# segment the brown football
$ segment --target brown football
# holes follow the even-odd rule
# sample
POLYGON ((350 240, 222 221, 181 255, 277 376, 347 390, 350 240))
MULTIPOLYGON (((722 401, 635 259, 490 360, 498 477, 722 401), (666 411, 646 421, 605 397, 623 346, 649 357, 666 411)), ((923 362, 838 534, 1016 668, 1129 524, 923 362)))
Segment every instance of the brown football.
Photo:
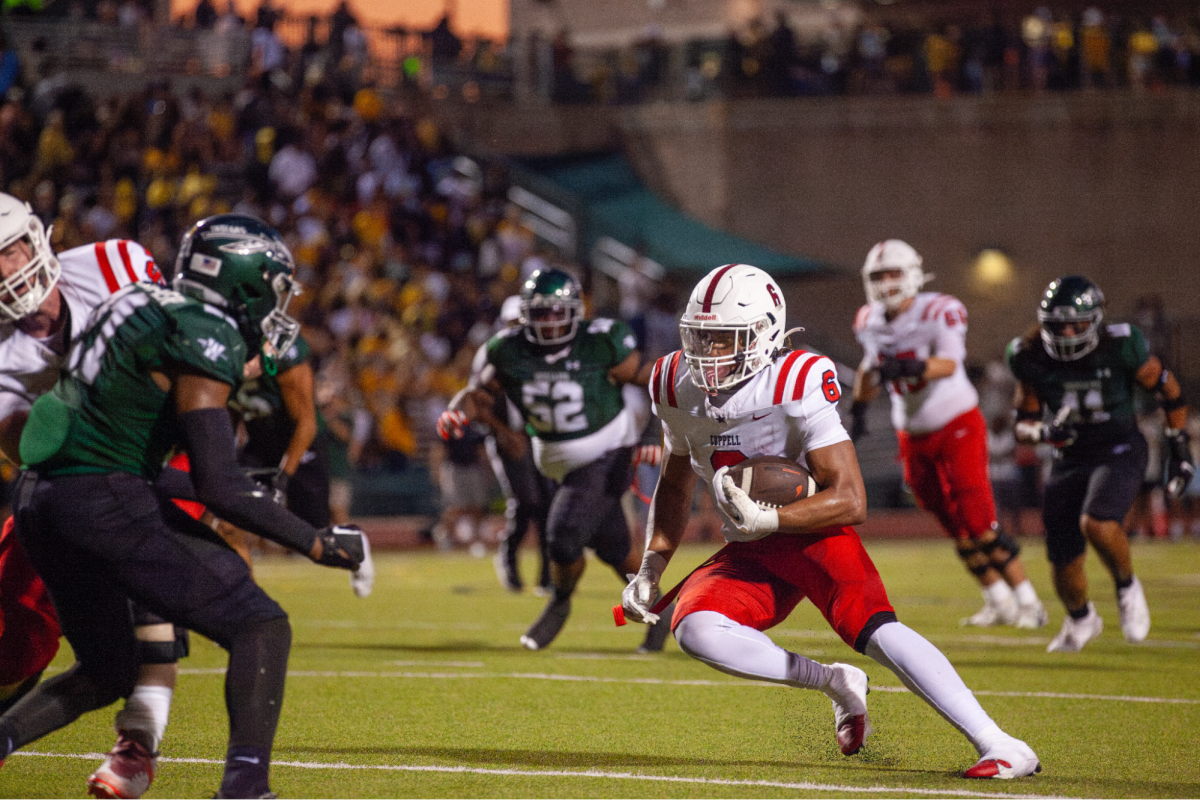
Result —
POLYGON ((779 456, 757 456, 730 467, 728 474, 736 485, 748 494, 751 499, 763 506, 777 508, 814 494, 820 489, 807 469, 788 458, 779 456))

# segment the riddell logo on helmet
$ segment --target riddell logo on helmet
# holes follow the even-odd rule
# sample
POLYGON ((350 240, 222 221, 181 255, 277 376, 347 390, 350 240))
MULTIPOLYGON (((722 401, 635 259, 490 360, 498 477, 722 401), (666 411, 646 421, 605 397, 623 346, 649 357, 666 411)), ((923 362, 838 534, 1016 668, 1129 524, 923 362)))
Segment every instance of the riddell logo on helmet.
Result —
POLYGON ((714 321, 718 319, 718 316, 714 314, 697 314, 692 317, 696 321, 714 321))

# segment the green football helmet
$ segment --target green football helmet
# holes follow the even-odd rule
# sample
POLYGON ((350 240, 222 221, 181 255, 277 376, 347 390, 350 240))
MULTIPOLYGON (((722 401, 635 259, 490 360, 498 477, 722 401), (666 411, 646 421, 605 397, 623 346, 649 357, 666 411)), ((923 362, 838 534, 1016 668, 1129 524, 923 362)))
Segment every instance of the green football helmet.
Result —
POLYGON ((1072 361, 1082 358, 1096 348, 1099 343, 1105 298, 1098 286, 1090 280, 1081 276, 1066 276, 1052 281, 1044 292, 1038 311, 1038 319, 1044 348, 1049 355, 1057 360, 1072 361))
POLYGON ((558 269, 548 269, 534 271, 522 286, 520 306, 525 336, 529 341, 544 345, 555 345, 569 342, 575 337, 579 322, 583 315, 583 303, 579 284, 570 274, 558 269))
POLYGON ((251 354, 262 351, 264 369, 273 374, 276 360, 294 344, 300 331, 300 323, 286 313, 291 297, 301 293, 302 289, 294 280, 294 260, 288 248, 275 230, 256 218, 241 214, 221 214, 198 221, 184 236, 175 265, 174 288, 182 294, 221 308, 234 318, 251 354))

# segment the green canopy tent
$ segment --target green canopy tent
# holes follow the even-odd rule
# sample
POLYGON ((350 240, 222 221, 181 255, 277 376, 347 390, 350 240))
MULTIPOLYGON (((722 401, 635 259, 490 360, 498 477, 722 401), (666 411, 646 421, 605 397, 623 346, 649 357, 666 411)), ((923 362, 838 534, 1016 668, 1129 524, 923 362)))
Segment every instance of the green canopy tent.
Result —
POLYGON ((663 266, 668 272, 706 273, 720 264, 737 262, 753 264, 780 278, 829 273, 830 267, 817 261, 782 253, 721 230, 717 230, 665 203, 643 184, 624 155, 616 152, 519 160, 514 167, 515 182, 531 192, 569 211, 578 224, 577 255, 584 258, 598 241, 608 236, 663 266))

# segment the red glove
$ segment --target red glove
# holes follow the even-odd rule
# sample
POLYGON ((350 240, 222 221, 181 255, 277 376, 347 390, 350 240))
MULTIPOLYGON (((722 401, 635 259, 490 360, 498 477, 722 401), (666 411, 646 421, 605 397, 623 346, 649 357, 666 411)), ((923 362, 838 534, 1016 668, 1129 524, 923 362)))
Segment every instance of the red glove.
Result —
POLYGON ((464 435, 466 427, 471 422, 463 411, 449 409, 442 412, 437 420, 436 427, 438 434, 443 440, 460 439, 464 435))

